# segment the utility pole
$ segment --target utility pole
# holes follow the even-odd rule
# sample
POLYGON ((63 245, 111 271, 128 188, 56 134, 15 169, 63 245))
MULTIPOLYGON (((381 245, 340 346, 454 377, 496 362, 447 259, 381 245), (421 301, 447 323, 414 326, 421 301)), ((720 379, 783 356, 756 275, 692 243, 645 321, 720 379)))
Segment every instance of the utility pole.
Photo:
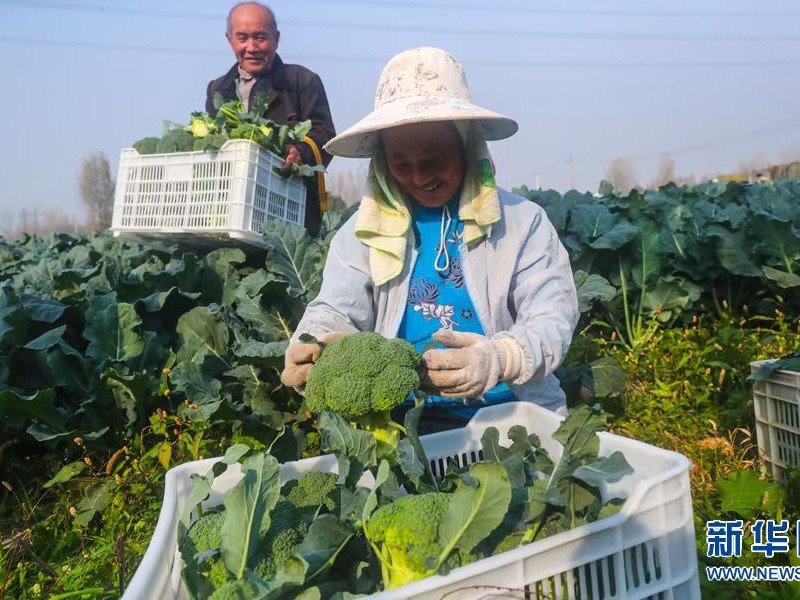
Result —
POLYGON ((540 177, 541 173, 537 171, 535 174, 535 186, 537 190, 541 190, 540 179, 540 177))
POLYGON ((575 189, 574 176, 574 161, 572 155, 570 154, 567 160, 569 170, 570 190, 575 189))

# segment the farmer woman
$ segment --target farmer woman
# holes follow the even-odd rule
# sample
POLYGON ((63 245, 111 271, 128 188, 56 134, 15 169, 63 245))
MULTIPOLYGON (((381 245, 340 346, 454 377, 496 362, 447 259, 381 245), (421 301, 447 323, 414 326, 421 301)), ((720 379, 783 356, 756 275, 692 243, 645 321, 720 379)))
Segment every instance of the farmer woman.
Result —
POLYGON ((554 411, 564 408, 565 397, 553 373, 569 347, 578 316, 576 293, 568 256, 543 210, 536 204, 496 187, 487 141, 509 138, 519 127, 514 120, 472 104, 463 68, 453 56, 436 48, 416 48, 394 56, 383 69, 376 90, 374 111, 325 145, 333 156, 370 158, 367 191, 356 214, 340 229, 331 242, 319 296, 309 304, 287 351, 283 382, 301 391, 320 350, 317 345, 298 342, 300 333, 311 333, 323 342, 356 331, 373 331, 407 340, 423 353, 423 385, 428 394, 422 423, 430 430, 461 426, 481 406, 516 400, 532 401, 554 411))

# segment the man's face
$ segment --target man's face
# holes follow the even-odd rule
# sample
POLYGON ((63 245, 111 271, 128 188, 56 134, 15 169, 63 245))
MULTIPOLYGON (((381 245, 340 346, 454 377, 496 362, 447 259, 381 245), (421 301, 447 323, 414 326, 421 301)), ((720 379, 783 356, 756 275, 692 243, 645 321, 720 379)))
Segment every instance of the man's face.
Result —
POLYGON ((431 208, 442 206, 450 200, 460 187, 465 173, 463 150, 457 130, 451 122, 431 122, 394 127, 381 132, 389 172, 401 188, 423 206, 431 208))
POLYGON ((257 75, 264 72, 273 62, 279 43, 280 33, 274 30, 274 25, 270 14, 261 7, 254 5, 245 5, 236 9, 230 17, 230 28, 226 36, 241 68, 250 74, 257 75))

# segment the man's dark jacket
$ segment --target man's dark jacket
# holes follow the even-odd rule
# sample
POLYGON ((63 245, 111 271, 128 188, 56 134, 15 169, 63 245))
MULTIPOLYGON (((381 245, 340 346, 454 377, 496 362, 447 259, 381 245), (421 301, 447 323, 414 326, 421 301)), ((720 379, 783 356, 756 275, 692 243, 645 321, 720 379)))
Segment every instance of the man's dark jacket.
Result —
MULTIPOLYGON (((316 142, 326 167, 333 157, 321 148, 335 135, 335 131, 326 94, 320 77, 303 66, 283 63, 277 54, 266 76, 257 79, 250 92, 250 100, 265 94, 268 100, 268 108, 264 116, 280 124, 288 124, 311 119, 312 126, 309 136, 316 142)), ((238 77, 238 68, 235 64, 224 76, 210 82, 207 89, 206 112, 213 116, 217 113, 214 103, 215 94, 221 94, 223 101, 237 100, 236 81, 238 77)), ((316 235, 320 227, 321 213, 316 179, 308 178, 305 226, 312 235, 316 235)), ((304 164, 317 165, 316 160, 308 144, 301 143, 299 149, 304 164)))

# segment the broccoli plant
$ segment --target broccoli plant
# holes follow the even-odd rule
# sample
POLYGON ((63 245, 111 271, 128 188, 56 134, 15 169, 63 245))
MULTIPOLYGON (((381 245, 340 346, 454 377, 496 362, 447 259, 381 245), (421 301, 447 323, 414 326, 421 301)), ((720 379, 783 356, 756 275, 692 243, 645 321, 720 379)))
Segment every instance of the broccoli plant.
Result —
MULTIPOLYGON (((202 515, 188 528, 180 539, 180 552, 187 565, 185 573, 188 587, 193 596, 217 599, 244 597, 260 597, 265 593, 290 594, 297 592, 327 571, 353 535, 353 531, 336 516, 338 490, 336 473, 310 472, 279 487, 278 465, 274 458, 262 453, 246 459, 243 464, 244 477, 226 497, 223 510, 216 510, 202 515)), ((213 472, 196 480, 189 508, 195 508, 209 490, 214 477, 213 472)))
POLYGON ((216 120, 204 113, 194 112, 196 113, 192 113, 190 124, 184 128, 184 130, 191 133, 195 138, 204 138, 220 129, 217 124, 216 120))
POLYGON ((328 409, 349 419, 359 427, 371 432, 378 442, 396 448, 400 432, 406 432, 403 427, 391 420, 390 410, 405 402, 419 386, 420 380, 417 370, 422 357, 409 342, 399 339, 388 339, 377 333, 369 332, 360 332, 340 338, 324 347, 320 357, 311 370, 305 390, 307 408, 316 414, 328 409))
POLYGON ((453 493, 434 492, 416 495, 408 495, 381 506, 365 519, 364 532, 380 563, 384 589, 393 589, 425 578, 452 567, 464 565, 476 558, 471 554, 474 548, 501 524, 508 510, 512 492, 508 474, 500 464, 479 463, 471 466, 466 477, 461 480, 453 493))

